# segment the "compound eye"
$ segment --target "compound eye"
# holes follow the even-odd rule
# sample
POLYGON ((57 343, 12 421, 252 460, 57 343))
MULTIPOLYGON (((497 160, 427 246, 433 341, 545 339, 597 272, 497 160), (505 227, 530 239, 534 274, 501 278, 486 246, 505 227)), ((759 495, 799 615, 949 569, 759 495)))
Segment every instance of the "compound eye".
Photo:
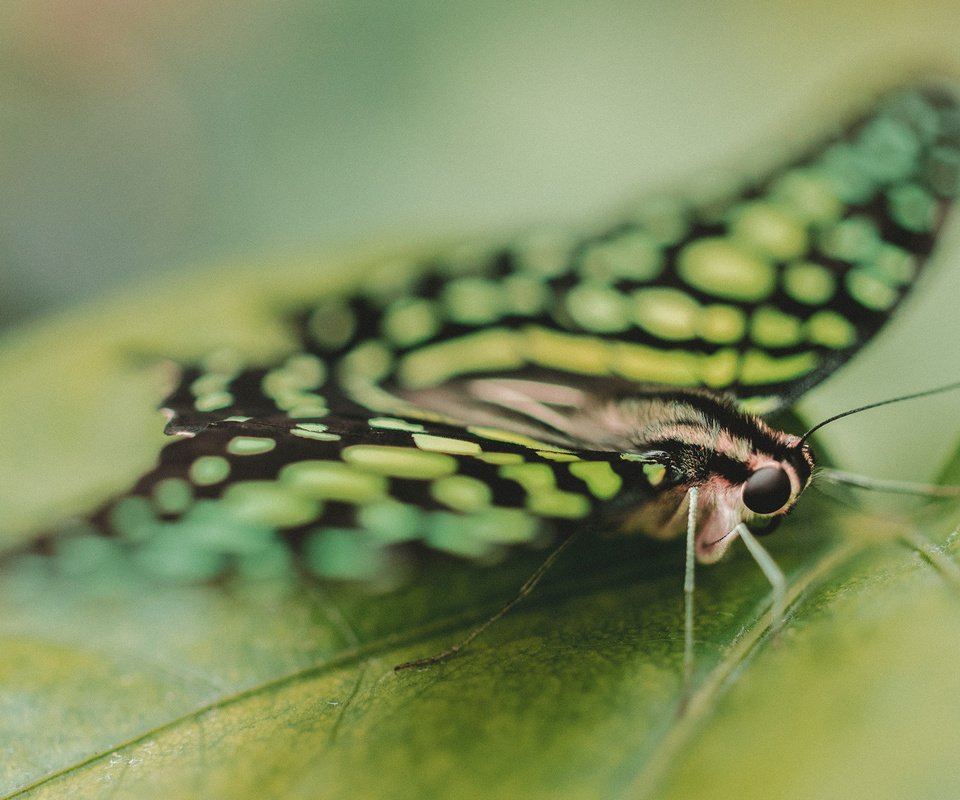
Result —
POLYGON ((790 499, 791 493, 791 486, 789 477, 785 471, 779 467, 769 466, 760 468, 749 477, 743 488, 742 497, 745 506, 754 513, 763 514, 772 514, 782 509, 790 499))

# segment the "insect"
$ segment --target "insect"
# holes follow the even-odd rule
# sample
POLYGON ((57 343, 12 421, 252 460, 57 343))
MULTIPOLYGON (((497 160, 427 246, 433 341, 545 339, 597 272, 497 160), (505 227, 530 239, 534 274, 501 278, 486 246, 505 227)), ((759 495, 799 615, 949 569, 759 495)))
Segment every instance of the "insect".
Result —
MULTIPOLYGON (((816 463, 807 438, 774 430, 759 416, 783 407, 838 368, 883 326, 920 272, 960 184, 960 105, 940 88, 922 86, 888 93, 861 117, 763 178, 745 181, 731 196, 691 205, 675 200, 650 201, 632 208, 616 223, 590 234, 537 233, 498 248, 467 248, 431 258, 378 264, 352 289, 289 312, 299 345, 282 363, 255 366, 223 351, 181 369, 179 383, 164 405, 173 441, 130 492, 93 513, 83 535, 110 533, 142 569, 179 579, 211 579, 230 571, 258 574, 295 567, 321 579, 375 581, 390 573, 407 546, 417 544, 466 558, 488 561, 510 546, 568 538, 584 528, 687 537, 687 638, 692 636, 693 561, 717 561, 737 538, 743 539, 774 586, 774 608, 783 598, 782 575, 756 539, 788 515, 811 480, 816 463)), ((519 595, 527 593, 559 550, 519 595)))

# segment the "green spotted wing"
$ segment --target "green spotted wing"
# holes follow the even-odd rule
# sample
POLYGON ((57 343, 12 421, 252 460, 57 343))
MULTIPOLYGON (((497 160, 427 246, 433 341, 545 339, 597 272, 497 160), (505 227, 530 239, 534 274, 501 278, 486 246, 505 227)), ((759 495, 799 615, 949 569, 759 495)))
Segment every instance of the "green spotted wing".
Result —
POLYGON ((166 403, 175 440, 129 495, 102 508, 92 519, 153 569, 209 577, 227 569, 287 568, 291 552, 320 577, 370 578, 413 543, 476 559, 490 558, 509 544, 536 542, 564 527, 618 514, 684 484, 621 431, 605 430, 602 415, 583 413, 603 397, 659 392, 665 405, 677 386, 727 394, 764 411, 780 407, 835 370, 884 325, 921 270, 960 184, 960 111, 953 96, 933 87, 891 92, 858 119, 763 178, 746 180, 730 197, 693 204, 673 198, 638 203, 613 224, 585 234, 536 232, 501 247, 467 247, 426 258, 375 263, 353 289, 288 312, 301 347, 278 365, 252 367, 223 352, 183 370, 180 385, 166 403))

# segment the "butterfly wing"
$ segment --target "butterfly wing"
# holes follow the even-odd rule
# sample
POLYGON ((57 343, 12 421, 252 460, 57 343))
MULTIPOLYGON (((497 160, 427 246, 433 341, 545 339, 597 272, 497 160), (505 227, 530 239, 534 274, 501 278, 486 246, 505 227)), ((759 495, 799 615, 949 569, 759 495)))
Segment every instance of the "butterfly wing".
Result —
POLYGON ((581 523, 597 510, 633 507, 674 487, 655 456, 647 457, 588 410, 632 387, 704 387, 732 394, 767 410, 780 406, 832 372, 881 328, 912 284, 932 247, 949 202, 960 190, 960 126, 956 101, 937 90, 908 90, 888 96, 854 125, 764 179, 747 183, 729 199, 696 204, 647 203, 615 226, 585 237, 533 236, 501 249, 460 251, 420 262, 389 262, 374 268, 353 292, 331 296, 290 316, 302 347, 279 365, 253 368, 222 352, 183 372, 180 385, 167 402, 170 432, 180 437, 164 449, 156 469, 141 479, 130 495, 95 514, 96 525, 140 544, 141 558, 166 570, 193 547, 212 575, 232 566, 280 563, 293 548, 312 572, 324 577, 366 578, 379 571, 397 548, 411 541, 482 560, 507 543, 531 542, 549 531, 581 523))

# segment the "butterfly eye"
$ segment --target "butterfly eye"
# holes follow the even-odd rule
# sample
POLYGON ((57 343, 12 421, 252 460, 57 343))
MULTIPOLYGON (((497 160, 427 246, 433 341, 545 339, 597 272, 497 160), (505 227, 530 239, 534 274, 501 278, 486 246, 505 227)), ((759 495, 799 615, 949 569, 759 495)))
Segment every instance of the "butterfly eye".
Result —
POLYGON ((791 495, 791 486, 789 477, 782 468, 770 466, 759 469, 749 477, 743 488, 742 497, 745 506, 750 510, 759 514, 772 514, 783 508, 789 500, 791 495))

